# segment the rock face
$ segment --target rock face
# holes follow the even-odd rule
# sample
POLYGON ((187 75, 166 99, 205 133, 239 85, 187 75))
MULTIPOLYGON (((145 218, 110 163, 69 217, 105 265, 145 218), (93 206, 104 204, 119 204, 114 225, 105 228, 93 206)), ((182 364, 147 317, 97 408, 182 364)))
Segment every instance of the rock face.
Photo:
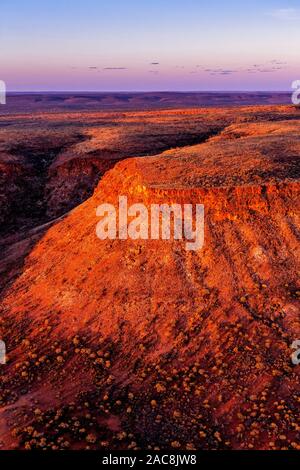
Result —
POLYGON ((6 234, 18 231, 22 228, 30 228, 49 221, 66 213, 89 197, 103 174, 121 160, 128 157, 153 155, 174 147, 180 147, 200 143, 221 130, 234 119, 233 113, 215 112, 170 112, 127 113, 45 114, 30 116, 20 116, 0 117, 0 166, 1 170, 0 209, 1 232, 6 234))
MULTIPOLYGON (((104 175, 90 198, 40 233, 30 231, 33 247, 16 279, 7 286, 3 294, 0 337, 7 343, 9 362, 2 368, 0 430, 0 439, 4 448, 98 448, 121 449, 135 448, 188 449, 299 449, 299 367, 291 362, 291 343, 300 337, 299 296, 299 113, 291 108, 278 107, 204 112, 211 131, 200 126, 202 111, 155 114, 155 120, 162 120, 160 135, 168 134, 181 134, 176 127, 186 121, 202 132, 200 143, 162 151, 175 145, 167 145, 164 140, 151 152, 151 125, 146 126, 144 155, 162 152, 146 158, 130 158, 118 163, 104 175), (96 207, 105 202, 117 205, 119 195, 127 195, 129 203, 141 202, 149 208, 152 203, 202 203, 205 208, 205 245, 200 251, 187 251, 183 240, 99 240, 96 235, 96 207)), ((62 190, 49 179, 47 189, 52 198, 57 191, 64 191, 68 200, 76 181, 67 151, 60 154, 49 170, 55 181, 69 181, 62 190)), ((102 145, 114 154, 113 162, 124 158, 116 143, 116 135, 126 131, 118 126, 108 146, 93 129, 88 140, 73 144, 85 154, 92 152, 93 165, 100 165, 102 145)), ((141 132, 136 129, 126 137, 127 155, 138 154, 141 132)), ((85 170, 86 160, 77 157, 80 181, 92 175, 91 170, 85 170)), ((183 137, 175 142, 183 146, 183 137)), ((122 118, 132 122, 132 115, 122 118)))

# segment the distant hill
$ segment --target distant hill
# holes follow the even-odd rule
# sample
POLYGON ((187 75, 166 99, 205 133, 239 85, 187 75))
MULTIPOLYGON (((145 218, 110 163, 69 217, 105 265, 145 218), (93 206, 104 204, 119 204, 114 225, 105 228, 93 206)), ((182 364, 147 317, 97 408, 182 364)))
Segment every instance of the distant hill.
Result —
POLYGON ((9 93, 7 99, 7 106, 0 106, 0 114, 13 113, 23 113, 35 111, 86 110, 139 110, 173 108, 214 107, 225 106, 237 106, 269 104, 291 104, 291 93, 287 92, 166 92, 122 93, 118 92, 112 93, 91 93, 86 92, 76 93, 52 92, 50 93, 9 93))

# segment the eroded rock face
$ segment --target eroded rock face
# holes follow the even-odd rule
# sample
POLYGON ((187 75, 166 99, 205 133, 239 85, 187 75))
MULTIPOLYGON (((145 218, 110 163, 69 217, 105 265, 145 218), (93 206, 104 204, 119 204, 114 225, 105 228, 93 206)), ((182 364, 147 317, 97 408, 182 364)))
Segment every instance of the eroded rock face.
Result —
POLYGON ((95 187, 104 174, 119 161, 130 157, 155 155, 170 149, 195 146, 210 139, 232 139, 239 135, 239 123, 247 122, 244 131, 252 126, 253 132, 259 129, 259 122, 288 120, 292 122, 299 118, 299 111, 291 107, 262 107, 258 109, 254 108, 224 109, 180 110, 116 113, 68 113, 2 116, 0 120, 0 166, 1 170, 0 211, 1 234, 9 234, 35 227, 61 216, 91 196, 95 187))
MULTIPOLYGON (((201 144, 170 150, 148 158, 132 158, 116 164, 102 179, 91 197, 45 231, 26 258, 22 273, 6 290, 2 300, 1 327, 0 337, 7 342, 9 361, 2 373, 0 436, 4 448, 94 448, 125 449, 129 448, 194 449, 266 449, 299 448, 299 367, 292 365, 290 344, 300 336, 299 298, 299 134, 300 122, 291 108, 256 110, 257 123, 248 122, 255 110, 240 110, 239 120, 201 144), (152 203, 202 203, 205 207, 205 243, 202 251, 188 252, 183 241, 153 240, 99 240, 96 236, 96 207, 105 201, 117 205, 119 195, 127 195, 129 203, 142 202, 149 208, 152 203)), ((76 146, 92 146, 92 138, 76 146)))
POLYGON ((8 234, 15 233, 25 228, 31 228, 47 221, 47 195, 46 188, 49 168, 63 149, 70 146, 79 141, 82 137, 71 132, 59 132, 41 128, 27 128, 25 123, 22 131, 22 120, 8 131, 7 129, 1 129, 0 154, 1 177, 0 202, 1 234, 8 234))

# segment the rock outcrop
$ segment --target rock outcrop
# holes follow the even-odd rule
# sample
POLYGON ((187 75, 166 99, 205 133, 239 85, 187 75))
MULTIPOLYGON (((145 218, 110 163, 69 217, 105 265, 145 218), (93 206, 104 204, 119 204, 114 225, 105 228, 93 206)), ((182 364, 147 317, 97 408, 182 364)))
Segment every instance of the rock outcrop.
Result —
MULTIPOLYGON (((145 158, 129 158, 116 164, 99 182, 91 197, 45 230, 26 258, 21 273, 5 290, 2 301, 0 337, 7 342, 9 361, 1 371, 0 440, 4 448, 49 449, 67 448, 152 449, 299 449, 299 368, 291 362, 291 343, 300 337, 299 292, 299 180, 300 120, 292 108, 229 111, 222 116, 230 122, 205 142, 173 149, 145 158), (96 235, 96 207, 105 202, 117 205, 119 195, 127 195, 129 203, 141 202, 148 207, 154 203, 202 203, 205 208, 205 244, 201 251, 186 251, 184 240, 99 240, 96 235)), ((69 178, 72 170, 60 173, 52 170, 62 181, 69 178)), ((92 146, 92 138, 76 146, 92 146)), ((79 160, 80 179, 86 167, 79 160)))

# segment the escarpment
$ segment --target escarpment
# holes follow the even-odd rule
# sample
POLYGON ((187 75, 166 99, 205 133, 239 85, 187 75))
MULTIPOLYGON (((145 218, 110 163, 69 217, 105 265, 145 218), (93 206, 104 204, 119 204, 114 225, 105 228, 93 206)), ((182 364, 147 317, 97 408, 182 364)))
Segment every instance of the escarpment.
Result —
MULTIPOLYGON (((299 120, 288 118, 285 107, 283 120, 268 122, 267 113, 260 123, 240 122, 199 144, 166 150, 158 154, 125 159, 106 172, 89 198, 47 229, 26 257, 21 273, 6 290, 2 298, 0 332, 8 347, 8 363, 2 373, 0 412, 0 439, 4 448, 49 449, 53 448, 166 449, 299 449, 299 369, 291 362, 291 343, 300 336, 299 297, 299 120), (149 210, 152 204, 203 204, 205 209, 204 244, 202 250, 188 251, 183 240, 113 239, 99 240, 96 235, 97 207, 105 202, 117 206, 120 196, 127 196, 128 204, 143 203, 149 210)), ((92 139, 75 145, 90 145, 92 139)))

